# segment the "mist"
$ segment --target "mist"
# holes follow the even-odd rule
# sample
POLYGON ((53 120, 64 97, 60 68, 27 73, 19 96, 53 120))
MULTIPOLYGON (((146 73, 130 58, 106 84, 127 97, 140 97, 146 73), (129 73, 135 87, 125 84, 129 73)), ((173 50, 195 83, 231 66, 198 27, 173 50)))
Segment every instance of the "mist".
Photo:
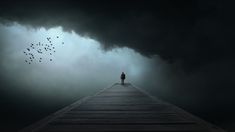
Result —
POLYGON ((21 91, 25 93, 31 94, 41 99, 46 99, 61 98, 61 99, 72 98, 69 96, 77 96, 81 90, 91 91, 103 88, 119 81, 119 75, 122 71, 127 73, 128 77, 126 81, 139 80, 141 75, 142 75, 151 61, 152 60, 142 56, 129 48, 116 48, 107 52, 103 50, 98 42, 87 37, 82 37, 73 32, 64 32, 61 27, 49 28, 51 29, 40 28, 36 29, 20 25, 16 23, 10 26, 5 26, 1 25, 0 29, 1 35, 1 55, 2 53, 1 62, 1 75, 8 79, 8 82, 14 82, 15 88, 11 90, 17 93, 21 91), (53 57, 53 62, 46 60, 48 57, 44 55, 35 55, 37 59, 42 56, 44 57, 41 63, 35 60, 32 64, 25 63, 26 56, 23 53, 28 46, 29 48, 30 43, 39 43, 37 42, 45 43, 47 35, 53 37, 59 35, 61 40, 55 40, 57 50, 53 57), (61 45, 59 41, 64 41, 65 45, 61 45))
POLYGON ((119 79, 121 72, 125 72, 127 76, 126 82, 128 82, 142 86, 147 82, 154 81, 149 85, 154 86, 155 80, 143 79, 148 74, 156 70, 154 66, 158 60, 161 66, 162 61, 159 57, 151 58, 145 57, 131 49, 126 47, 120 48, 114 48, 111 50, 105 51, 99 42, 88 37, 80 36, 73 31, 70 32, 64 31, 62 27, 55 27, 47 29, 43 27, 37 28, 18 24, 16 22, 9 25, 0 25, 1 61, 0 69, 1 75, 1 93, 2 103, 11 105, 4 109, 10 114, 13 112, 20 117, 23 111, 30 111, 30 117, 26 118, 20 124, 20 118, 16 117, 7 118, 10 123, 14 123, 21 127, 42 118, 41 115, 46 115, 59 109, 83 97, 92 95, 98 91, 121 81, 119 79), (35 60, 30 64, 24 61, 28 59, 24 53, 31 43, 46 43, 46 37, 51 37, 56 49, 55 53, 52 57, 44 54, 37 54, 35 49, 32 53, 35 54, 35 60), (38 58, 42 58, 42 62, 38 62, 38 58), (53 61, 49 61, 49 57, 53 59, 53 61), (59 39, 55 37, 59 35, 59 39))

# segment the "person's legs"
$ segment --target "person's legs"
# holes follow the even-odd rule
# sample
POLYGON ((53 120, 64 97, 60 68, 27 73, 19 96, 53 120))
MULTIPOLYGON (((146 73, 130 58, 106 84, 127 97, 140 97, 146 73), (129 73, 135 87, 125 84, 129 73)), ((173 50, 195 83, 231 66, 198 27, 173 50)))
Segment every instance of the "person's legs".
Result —
POLYGON ((121 84, 124 85, 124 79, 121 79, 121 84))

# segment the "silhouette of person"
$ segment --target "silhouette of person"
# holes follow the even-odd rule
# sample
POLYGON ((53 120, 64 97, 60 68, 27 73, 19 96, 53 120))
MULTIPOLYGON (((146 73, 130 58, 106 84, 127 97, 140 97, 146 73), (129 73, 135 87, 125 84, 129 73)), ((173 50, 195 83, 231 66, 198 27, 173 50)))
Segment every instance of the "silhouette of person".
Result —
POLYGON ((120 77, 121 79, 121 84, 124 85, 124 81, 126 77, 125 76, 124 72, 123 71, 120 77))

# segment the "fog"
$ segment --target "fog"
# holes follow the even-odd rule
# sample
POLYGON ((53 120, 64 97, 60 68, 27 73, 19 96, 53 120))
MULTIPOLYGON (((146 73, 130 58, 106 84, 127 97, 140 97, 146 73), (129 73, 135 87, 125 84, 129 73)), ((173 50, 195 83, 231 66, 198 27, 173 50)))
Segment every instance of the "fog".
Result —
POLYGON ((127 76, 126 82, 135 83, 139 84, 144 81, 142 76, 153 70, 153 66, 156 60, 151 59, 143 56, 131 49, 124 47, 120 48, 118 47, 108 51, 104 51, 100 43, 86 36, 80 36, 72 31, 68 32, 64 31, 62 27, 55 27, 47 29, 43 27, 39 28, 34 28, 29 26, 21 25, 17 23, 13 23, 8 25, 0 25, 0 54, 1 92, 1 104, 7 104, 6 108, 1 110, 5 114, 1 115, 4 125, 3 129, 10 124, 15 124, 13 128, 17 129, 30 124, 59 109, 83 97, 92 95, 102 89, 110 86, 115 83, 119 83, 121 79, 119 79, 121 72, 125 72, 127 76), (31 64, 26 63, 28 56, 23 53, 28 50, 26 50, 31 44, 42 43, 47 44, 47 37, 51 37, 51 40, 55 47, 56 51, 53 55, 50 56, 45 53, 39 54, 34 50, 31 49, 31 52, 35 57, 31 64), (25 117, 22 121, 23 116, 26 111, 28 111, 29 117, 25 117), (39 58, 42 58, 42 62, 38 62, 39 58), (54 61, 49 61, 50 58, 54 61), (14 116, 9 116, 13 114, 14 116))
POLYGON ((154 70, 153 66, 156 60, 156 59, 147 58, 134 51, 131 49, 124 47, 119 49, 118 47, 108 51, 103 50, 100 43, 86 36, 80 36, 72 31, 68 32, 63 31, 62 27, 55 27, 47 29, 43 28, 33 28, 29 26, 26 26, 15 23, 8 25, 0 25, 1 61, 1 75, 5 80, 2 90, 8 93, 15 93, 16 97, 22 95, 30 96, 43 102, 61 102, 92 94, 97 91, 118 82, 121 71, 127 73, 127 82, 143 82, 143 76, 154 70), (46 37, 52 37, 52 43, 55 45, 56 51, 51 57, 45 54, 38 54, 35 49, 31 52, 35 55, 35 60, 30 64, 26 63, 27 56, 23 52, 29 47, 31 43, 35 44, 39 42, 43 43, 47 43, 46 37), (42 62, 37 61, 42 57, 42 62), (49 57, 53 59, 53 61, 49 61, 49 57), (59 35, 59 39, 55 37, 59 35), (64 45, 60 44, 64 41, 64 45))

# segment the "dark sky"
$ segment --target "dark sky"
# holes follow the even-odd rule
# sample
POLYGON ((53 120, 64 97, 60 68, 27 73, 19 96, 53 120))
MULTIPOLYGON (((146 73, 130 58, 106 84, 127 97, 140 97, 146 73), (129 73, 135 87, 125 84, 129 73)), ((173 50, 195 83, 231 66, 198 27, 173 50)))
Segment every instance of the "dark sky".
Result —
POLYGON ((157 2, 149 1, 145 2, 141 1, 96 1, 98 2, 90 1, 77 2, 69 1, 50 1, 44 2, 26 1, 10 2, 3 4, 0 13, 1 17, 11 21, 16 21, 23 24, 27 24, 35 26, 44 26, 49 27, 58 25, 62 25, 67 30, 73 30, 82 35, 87 35, 101 42, 106 49, 115 46, 126 46, 134 49, 142 54, 150 56, 156 54, 169 61, 180 61, 184 66, 190 70, 198 67, 203 64, 220 59, 228 58, 229 59, 233 58, 232 43, 233 45, 232 36, 234 26, 233 13, 232 3, 228 3, 221 1, 187 1, 161 1, 157 2))
MULTIPOLYGON (((137 0, 127 1, 114 0, 104 1, 83 1, 77 2, 65 0, 67 1, 12 1, 2 2, 0 6, 0 22, 4 25, 10 25, 14 22, 33 28, 38 28, 42 27, 49 29, 54 27, 61 26, 64 31, 71 32, 73 31, 81 36, 93 39, 99 42, 103 48, 108 51, 118 47, 127 47, 148 58, 154 60, 149 71, 147 70, 143 76, 146 83, 137 84, 160 97, 186 109, 203 118, 219 125, 229 130, 234 130, 235 100, 233 96, 235 83, 235 65, 234 56, 235 58, 234 33, 235 24, 233 3, 222 1, 208 1, 204 0, 198 1, 191 1, 187 0, 183 1, 166 0, 162 1, 141 1, 137 0), (158 83, 153 83, 155 79, 158 83), (152 69, 155 69, 153 73, 152 69)), ((1 81, 8 81, 6 76, 2 70, 1 81)), ((4 45, 0 44, 0 49, 4 49, 4 45)))

